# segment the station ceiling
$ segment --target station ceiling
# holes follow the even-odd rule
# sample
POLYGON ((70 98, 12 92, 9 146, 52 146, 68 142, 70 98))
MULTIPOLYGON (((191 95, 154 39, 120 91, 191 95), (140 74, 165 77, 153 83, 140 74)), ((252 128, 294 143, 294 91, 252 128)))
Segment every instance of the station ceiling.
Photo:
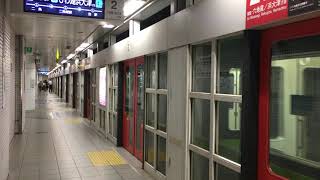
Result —
MULTIPOLYGON (((33 53, 40 54, 40 68, 51 70, 56 66, 56 52, 58 48, 61 57, 65 57, 74 51, 82 42, 86 42, 90 44, 98 38, 102 36, 110 30, 101 28, 101 24, 106 23, 112 24, 116 26, 122 23, 125 20, 104 20, 83 18, 51 15, 30 13, 24 13, 22 0, 10 0, 10 12, 13 29, 17 35, 23 35, 25 40, 25 46, 33 48, 33 53)), ((135 16, 134 20, 142 21, 170 4, 172 0, 155 0, 153 4, 142 12, 135 16)), ((128 28, 128 24, 124 24, 123 26, 113 33, 117 35, 128 28)), ((143 0, 149 3, 150 0, 143 0)))

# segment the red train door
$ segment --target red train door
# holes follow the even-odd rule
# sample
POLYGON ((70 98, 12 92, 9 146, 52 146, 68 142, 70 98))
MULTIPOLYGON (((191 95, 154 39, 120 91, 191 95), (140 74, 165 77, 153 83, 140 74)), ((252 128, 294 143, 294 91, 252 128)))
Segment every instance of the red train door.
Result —
POLYGON ((320 17, 306 21, 294 23, 277 27, 263 31, 261 42, 260 84, 259 95, 259 123, 258 127, 259 131, 258 154, 258 180, 284 180, 288 179, 293 180, 303 179, 308 180, 319 179, 320 175, 320 147, 319 143, 320 131, 320 122, 318 118, 320 115, 320 42, 320 17))
POLYGON ((123 145, 125 149, 126 149, 136 157, 140 160, 142 160, 143 148, 143 133, 144 111, 144 62, 143 57, 131 60, 124 63, 124 92, 123 90, 124 95, 123 106, 123 145))

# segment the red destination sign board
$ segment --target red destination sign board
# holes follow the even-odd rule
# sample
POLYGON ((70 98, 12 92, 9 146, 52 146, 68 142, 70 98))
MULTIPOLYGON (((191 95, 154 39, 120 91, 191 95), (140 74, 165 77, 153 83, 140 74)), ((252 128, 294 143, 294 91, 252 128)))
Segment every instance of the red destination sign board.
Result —
POLYGON ((263 24, 266 24, 270 22, 288 17, 288 0, 247 0, 246 21, 246 28, 248 28, 263 24))

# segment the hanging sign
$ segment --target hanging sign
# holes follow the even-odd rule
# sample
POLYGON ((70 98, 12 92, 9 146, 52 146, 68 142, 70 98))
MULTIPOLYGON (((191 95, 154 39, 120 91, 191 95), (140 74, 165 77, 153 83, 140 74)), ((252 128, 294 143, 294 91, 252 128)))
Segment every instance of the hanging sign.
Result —
POLYGON ((318 0, 289 0, 288 3, 288 10, 289 14, 287 15, 291 16, 300 14, 316 10, 319 6, 318 4, 318 0))
POLYGON ((250 28, 256 26, 266 24, 278 20, 284 19, 290 16, 294 16, 317 10, 320 10, 320 0, 247 0, 246 21, 246 28, 250 28))
POLYGON ((288 16, 288 4, 287 0, 247 0, 246 21, 246 27, 248 28, 259 25, 268 23, 277 20, 285 18, 288 16))
POLYGON ((123 12, 124 0, 107 0, 106 3, 106 15, 108 19, 122 19, 123 17, 123 12))
POLYGON ((105 17, 105 7, 104 0, 24 0, 24 11, 26 12, 41 13, 59 15, 73 16, 91 18, 104 19, 105 17))

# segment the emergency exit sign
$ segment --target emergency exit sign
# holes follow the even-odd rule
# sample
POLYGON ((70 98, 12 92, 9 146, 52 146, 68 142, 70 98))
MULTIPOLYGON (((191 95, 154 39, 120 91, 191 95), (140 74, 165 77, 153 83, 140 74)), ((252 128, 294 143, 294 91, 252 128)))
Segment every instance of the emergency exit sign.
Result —
POLYGON ((32 54, 32 47, 25 47, 25 54, 32 54))

